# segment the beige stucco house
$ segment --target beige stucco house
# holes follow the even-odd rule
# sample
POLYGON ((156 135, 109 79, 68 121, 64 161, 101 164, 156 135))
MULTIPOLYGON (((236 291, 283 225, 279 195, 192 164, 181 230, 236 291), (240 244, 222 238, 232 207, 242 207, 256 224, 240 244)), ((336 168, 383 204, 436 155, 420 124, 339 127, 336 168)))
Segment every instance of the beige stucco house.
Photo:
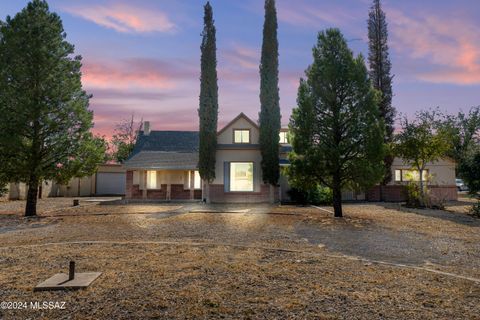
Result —
MULTIPOLYGON (((270 202, 270 186, 262 183, 261 156, 259 144, 259 126, 241 112, 237 117, 230 122, 217 133, 216 176, 208 188, 197 172, 199 136, 197 131, 151 131, 149 123, 145 126, 145 130, 139 134, 133 153, 125 163, 126 175, 126 199, 153 200, 200 200, 208 197, 211 202, 225 203, 236 202, 270 202)), ((392 168, 393 180, 386 186, 377 186, 365 194, 346 190, 343 194, 343 200, 361 200, 380 201, 382 196, 385 201, 405 201, 404 186, 407 182, 407 176, 415 180, 415 173, 400 159, 395 159, 392 168)), ((448 159, 427 165, 430 188, 435 195, 446 200, 453 200, 457 198, 455 182, 455 164, 448 159)), ((280 149, 279 166, 289 166, 287 155, 292 150, 287 140, 287 129, 283 128, 280 133, 280 149)), ((274 191, 275 200, 289 201, 288 192, 290 188, 287 178, 281 175, 279 184, 274 191)))
MULTIPOLYGON (((187 200, 204 199, 206 195, 207 185, 201 180, 197 169, 198 159, 198 145, 199 139, 198 132, 190 131, 150 131, 148 124, 145 129, 139 136, 133 154, 125 163, 127 174, 126 199, 161 200, 187 200)), ((208 200, 212 202, 269 202, 270 187, 262 182, 261 161, 259 142, 259 130, 258 125, 241 112, 239 115, 218 132, 217 142, 215 178, 208 186, 208 200)), ((278 189, 274 197, 279 198, 278 189)))

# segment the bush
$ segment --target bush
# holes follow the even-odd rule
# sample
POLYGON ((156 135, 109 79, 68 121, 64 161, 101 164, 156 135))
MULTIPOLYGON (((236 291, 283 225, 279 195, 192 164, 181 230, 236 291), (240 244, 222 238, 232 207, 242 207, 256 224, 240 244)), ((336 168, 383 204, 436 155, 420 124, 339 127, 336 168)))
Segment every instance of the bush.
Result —
POLYGON ((407 195, 406 206, 408 207, 417 208, 424 207, 422 199, 420 190, 420 186, 416 183, 412 182, 409 182, 406 186, 406 197, 407 195))
POLYGON ((471 210, 470 208, 469 214, 475 217, 480 218, 480 199, 478 199, 476 203, 472 205, 471 210))
POLYGON ((0 183, 0 197, 3 197, 8 191, 7 184, 4 184, 0 183))
POLYGON ((333 193, 331 189, 327 187, 321 186, 307 190, 302 190, 297 188, 293 188, 288 191, 288 193, 292 201, 298 204, 307 205, 305 204, 322 205, 328 205, 333 203, 333 193))

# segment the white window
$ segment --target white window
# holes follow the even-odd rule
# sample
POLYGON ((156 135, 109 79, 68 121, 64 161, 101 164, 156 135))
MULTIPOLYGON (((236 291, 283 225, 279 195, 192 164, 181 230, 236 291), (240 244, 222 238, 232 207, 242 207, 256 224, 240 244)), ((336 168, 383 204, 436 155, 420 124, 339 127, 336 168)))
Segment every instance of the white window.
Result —
POLYGON ((402 181, 401 174, 402 171, 397 169, 396 171, 395 169, 395 181, 398 182, 402 181))
MULTIPOLYGON (((201 178, 199 172, 200 171, 194 171, 193 179, 194 178, 193 184, 194 189, 201 189, 201 178)), ((190 172, 188 172, 188 185, 189 187, 192 186, 192 183, 191 178, 192 176, 190 172)))
POLYGON ((250 130, 246 129, 234 129, 234 143, 250 143, 250 130))
POLYGON ((282 144, 288 144, 288 136, 287 138, 288 132, 286 131, 281 131, 279 134, 280 140, 279 138, 279 143, 282 144))
POLYGON ((155 171, 147 171, 147 189, 157 189, 157 172, 155 171))
POLYGON ((230 165, 230 191, 242 191, 246 192, 249 191, 253 191, 254 187, 253 182, 253 162, 231 162, 230 165))
MULTIPOLYGON (((418 170, 406 169, 398 169, 396 170, 395 171, 395 181, 398 182, 405 182, 412 181, 416 182, 420 181, 420 175, 418 170)), ((423 174, 422 180, 427 182, 428 178, 428 170, 423 170, 423 174)))

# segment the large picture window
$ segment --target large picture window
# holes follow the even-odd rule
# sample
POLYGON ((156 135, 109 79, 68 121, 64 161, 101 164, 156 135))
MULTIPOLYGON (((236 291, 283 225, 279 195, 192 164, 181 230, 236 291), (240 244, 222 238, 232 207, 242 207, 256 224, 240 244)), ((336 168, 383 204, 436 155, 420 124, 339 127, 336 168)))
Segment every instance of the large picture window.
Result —
POLYGON ((234 129, 234 143, 250 143, 250 130, 248 129, 234 129))
POLYGON ((157 172, 155 171, 147 171, 147 189, 157 189, 157 172))
MULTIPOLYGON (((201 178, 199 172, 200 171, 194 171, 193 179, 193 188, 196 189, 201 189, 201 178)), ((188 187, 189 189, 192 185, 192 180, 191 182, 192 177, 189 171, 188 174, 188 187)))
POLYGON ((253 178, 253 162, 231 162, 230 165, 230 191, 245 191, 243 192, 253 191, 254 187, 253 178))

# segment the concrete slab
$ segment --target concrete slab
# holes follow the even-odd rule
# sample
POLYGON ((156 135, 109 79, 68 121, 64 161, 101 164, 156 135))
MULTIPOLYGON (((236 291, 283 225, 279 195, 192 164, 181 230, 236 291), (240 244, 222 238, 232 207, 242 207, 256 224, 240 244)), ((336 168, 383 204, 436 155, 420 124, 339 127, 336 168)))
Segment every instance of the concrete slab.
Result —
POLYGON ((75 273, 75 279, 68 281, 68 274, 60 273, 56 274, 50 278, 42 282, 35 287, 33 291, 41 291, 62 290, 66 290, 86 288, 96 279, 103 273, 100 272, 93 272, 89 273, 75 273))

